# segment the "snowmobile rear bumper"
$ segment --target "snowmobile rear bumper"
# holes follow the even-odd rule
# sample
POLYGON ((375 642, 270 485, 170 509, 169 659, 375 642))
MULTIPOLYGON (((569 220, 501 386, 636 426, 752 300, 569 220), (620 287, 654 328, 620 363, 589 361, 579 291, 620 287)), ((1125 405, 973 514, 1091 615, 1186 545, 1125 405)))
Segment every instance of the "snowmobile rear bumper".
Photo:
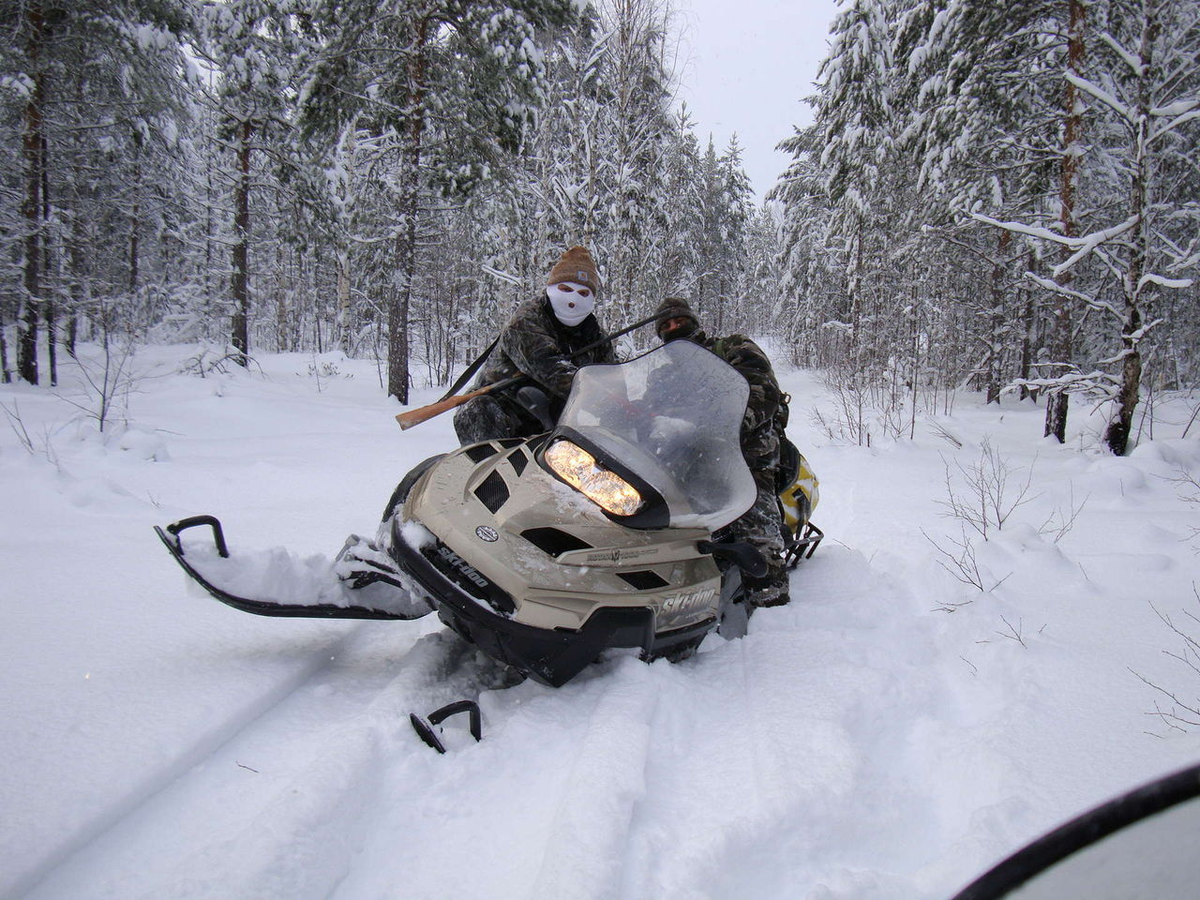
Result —
POLYGON ((438 617, 451 629, 489 655, 541 683, 554 687, 562 686, 609 648, 638 648, 646 659, 667 655, 673 650, 701 638, 713 628, 712 618, 673 631, 655 633, 655 613, 650 607, 603 607, 595 611, 579 630, 539 628, 514 621, 503 613, 516 609, 512 597, 471 568, 438 539, 418 549, 407 542, 398 527, 393 530, 391 551, 399 568, 415 579, 438 603, 438 617))
POLYGON ((785 541, 785 568, 790 570, 796 567, 801 560, 811 558, 824 537, 823 531, 810 522, 806 522, 798 535, 785 541))

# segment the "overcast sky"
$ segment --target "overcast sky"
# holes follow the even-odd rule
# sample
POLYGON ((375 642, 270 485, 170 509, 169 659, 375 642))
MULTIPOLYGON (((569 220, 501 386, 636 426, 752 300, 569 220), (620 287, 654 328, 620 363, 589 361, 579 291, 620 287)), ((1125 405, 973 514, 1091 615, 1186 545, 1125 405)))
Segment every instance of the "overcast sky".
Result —
POLYGON ((790 135, 794 125, 811 123, 811 113, 802 99, 810 94, 820 63, 827 51, 829 25, 837 10, 836 0, 675 0, 682 36, 679 95, 691 111, 703 150, 711 133, 719 152, 724 149, 735 131, 744 150, 743 164, 760 201, 789 163, 787 155, 773 149, 777 143, 790 135))

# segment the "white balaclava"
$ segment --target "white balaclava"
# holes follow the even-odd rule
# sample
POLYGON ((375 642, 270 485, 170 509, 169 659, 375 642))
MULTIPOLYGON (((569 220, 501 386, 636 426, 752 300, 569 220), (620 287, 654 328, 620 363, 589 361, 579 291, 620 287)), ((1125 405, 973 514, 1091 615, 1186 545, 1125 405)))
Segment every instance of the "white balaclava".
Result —
POLYGON ((594 310, 595 292, 591 287, 568 281, 547 286, 546 291, 556 318, 565 325, 572 327, 579 325, 594 310))

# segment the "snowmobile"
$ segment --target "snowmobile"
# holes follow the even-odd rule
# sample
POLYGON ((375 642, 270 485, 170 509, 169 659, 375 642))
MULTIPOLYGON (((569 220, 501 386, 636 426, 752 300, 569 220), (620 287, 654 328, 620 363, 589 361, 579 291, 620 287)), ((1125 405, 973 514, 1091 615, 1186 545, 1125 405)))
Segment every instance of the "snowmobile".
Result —
MULTIPOLYGON (((351 535, 332 564, 321 558, 299 561, 282 549, 250 556, 229 554, 218 519, 196 516, 155 530, 187 574, 218 600, 259 615, 371 619, 411 619, 433 612, 454 632, 515 672, 555 687, 565 684, 607 649, 634 648, 646 659, 686 657, 712 631, 740 637, 747 618, 741 574, 763 575, 767 564, 752 546, 722 537, 722 530, 748 510, 756 499, 756 484, 740 448, 739 431, 750 390, 744 378, 719 357, 689 341, 674 341, 623 364, 582 367, 558 422, 536 437, 479 442, 426 460, 408 472, 391 496, 374 539, 351 535), (213 547, 191 538, 185 550, 182 532, 200 526, 212 528, 213 547)), ((788 565, 812 554, 823 535, 808 519, 816 499, 815 479, 798 453, 785 495, 788 565)), ((533 398, 529 407, 545 418, 546 409, 533 398)))

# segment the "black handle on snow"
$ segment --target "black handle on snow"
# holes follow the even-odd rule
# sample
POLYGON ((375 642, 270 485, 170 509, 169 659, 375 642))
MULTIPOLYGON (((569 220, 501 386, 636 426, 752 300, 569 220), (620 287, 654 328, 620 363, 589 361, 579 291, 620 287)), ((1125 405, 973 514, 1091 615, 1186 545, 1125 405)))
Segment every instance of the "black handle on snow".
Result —
POLYGON ((214 542, 221 558, 228 558, 229 555, 220 522, 216 517, 209 515, 199 515, 180 520, 166 526, 166 531, 175 537, 180 556, 183 555, 182 543, 178 540, 180 532, 189 528, 208 525, 212 527, 214 542))
MULTIPOLYGON (((405 430, 463 404, 470 400, 526 381, 528 377, 524 375, 517 375, 460 395, 447 395, 434 403, 396 415, 395 417, 401 428, 405 430)), ((569 355, 566 359, 573 360, 632 331, 663 318, 667 313, 663 312, 647 317, 605 337, 591 343, 569 355)), ((485 352, 490 353, 499 339, 485 352)))
POLYGON ((481 715, 477 702, 470 700, 460 700, 442 707, 423 718, 414 713, 410 713, 410 722, 417 733, 426 744, 441 754, 446 753, 446 748, 434 729, 449 717, 464 712, 469 712, 469 731, 478 743, 481 739, 481 715))

